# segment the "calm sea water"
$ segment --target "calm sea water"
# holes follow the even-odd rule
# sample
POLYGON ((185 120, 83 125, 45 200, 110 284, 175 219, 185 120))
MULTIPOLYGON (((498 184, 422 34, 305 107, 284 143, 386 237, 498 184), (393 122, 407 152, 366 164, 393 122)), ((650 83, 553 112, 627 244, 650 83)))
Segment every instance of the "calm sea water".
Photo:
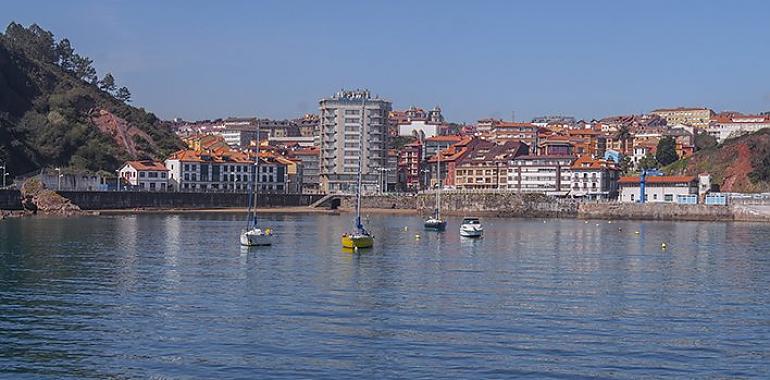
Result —
POLYGON ((350 223, 350 215, 265 215, 280 238, 274 247, 245 249, 239 247, 240 214, 182 214, 0 220, 0 377, 20 379, 111 378, 350 378, 769 378, 770 365, 770 224, 630 222, 485 219, 486 237, 477 241, 460 240, 454 218, 445 234, 423 232, 418 217, 372 215, 369 224, 377 238, 374 250, 352 254, 339 249, 339 236, 350 223))

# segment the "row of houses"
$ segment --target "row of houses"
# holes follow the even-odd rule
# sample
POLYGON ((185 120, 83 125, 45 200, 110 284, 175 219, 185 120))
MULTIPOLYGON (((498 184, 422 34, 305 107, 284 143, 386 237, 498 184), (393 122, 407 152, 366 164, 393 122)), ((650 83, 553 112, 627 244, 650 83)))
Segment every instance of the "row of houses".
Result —
MULTIPOLYGON (((186 149, 173 153, 164 162, 147 160, 128 161, 118 171, 120 182, 125 189, 152 191, 185 191, 244 192, 254 183, 260 192, 273 193, 293 193, 308 192, 303 188, 304 168, 302 159, 285 156, 277 153, 270 147, 260 151, 230 149, 229 147, 219 147, 200 149, 186 149)), ((305 150, 298 150, 298 157, 302 156, 305 150)))

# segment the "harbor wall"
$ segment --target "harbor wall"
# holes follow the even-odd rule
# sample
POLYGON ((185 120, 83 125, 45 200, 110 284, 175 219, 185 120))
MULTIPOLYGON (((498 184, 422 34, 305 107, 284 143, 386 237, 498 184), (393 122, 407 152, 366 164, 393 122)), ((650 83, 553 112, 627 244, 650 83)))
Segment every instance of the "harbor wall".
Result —
MULTIPOLYGON (((196 209, 219 208, 245 208, 248 201, 248 193, 195 193, 173 192, 123 192, 107 191, 103 192, 93 191, 63 191, 58 193, 68 199, 74 204, 85 210, 126 209, 196 209)), ((307 206, 321 198, 321 195, 311 194, 257 194, 256 199, 257 207, 284 207, 307 206)))
POLYGON ((596 219, 621 219, 644 220, 677 220, 700 221, 731 221, 736 220, 736 214, 732 206, 695 204, 696 205, 665 203, 647 203, 643 204, 635 203, 601 202, 597 203, 579 203, 577 218, 596 219))
MULTIPOLYGON (((729 221, 770 222, 770 206, 754 205, 693 205, 666 203, 652 203, 584 202, 571 199, 557 198, 539 194, 526 194, 507 192, 447 192, 441 195, 441 208, 444 215, 467 216, 524 217, 533 218, 547 217, 599 219, 710 221, 729 221)), ((435 206, 435 194, 406 194, 400 195, 388 194, 382 195, 366 196, 362 198, 362 207, 373 209, 412 209, 423 215, 429 214, 435 206)), ((352 208, 354 204, 354 197, 342 197, 342 207, 352 208)))

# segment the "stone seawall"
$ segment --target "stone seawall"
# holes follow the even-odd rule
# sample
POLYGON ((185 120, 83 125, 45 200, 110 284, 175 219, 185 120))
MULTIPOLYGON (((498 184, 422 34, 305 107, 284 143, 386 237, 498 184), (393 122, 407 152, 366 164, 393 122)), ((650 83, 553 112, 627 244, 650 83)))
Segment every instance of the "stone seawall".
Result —
MULTIPOLYGON (((63 191, 58 193, 68 199, 74 204, 85 210, 126 209, 142 208, 169 209, 177 208, 192 209, 247 207, 248 195, 243 193, 194 193, 172 192, 77 192, 63 191)), ((318 195, 284 194, 258 194, 256 198, 258 207, 282 207, 307 206, 322 196, 318 195)))
POLYGON ((632 203, 579 203, 578 208, 578 218, 612 219, 653 220, 678 220, 701 221, 732 221, 736 219, 734 210, 732 206, 703 205, 690 205, 665 203, 648 203, 644 204, 632 203))
MULTIPOLYGON (((732 205, 727 206, 709 205, 693 205, 653 203, 642 204, 609 202, 582 202, 570 199, 563 199, 537 194, 466 192, 446 192, 441 195, 442 213, 455 216, 484 216, 541 218, 546 217, 599 219, 710 221, 735 221, 770 222, 770 206, 754 206, 732 205)), ((362 207, 374 209, 412 209, 416 212, 425 215, 431 213, 435 204, 435 194, 421 194, 417 195, 405 194, 403 195, 385 195, 365 196, 362 200, 362 207)), ((354 197, 342 197, 342 207, 353 208, 354 197)))

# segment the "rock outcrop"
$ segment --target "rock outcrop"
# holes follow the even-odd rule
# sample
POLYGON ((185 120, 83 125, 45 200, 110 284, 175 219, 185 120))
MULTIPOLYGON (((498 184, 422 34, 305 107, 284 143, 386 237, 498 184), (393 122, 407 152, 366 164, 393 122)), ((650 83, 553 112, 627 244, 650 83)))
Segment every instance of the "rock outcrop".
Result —
POLYGON ((55 192, 46 188, 38 179, 31 179, 24 182, 21 188, 21 201, 24 209, 33 213, 41 212, 39 213, 58 215, 78 215, 83 212, 78 206, 73 204, 67 199, 61 196, 55 192))

